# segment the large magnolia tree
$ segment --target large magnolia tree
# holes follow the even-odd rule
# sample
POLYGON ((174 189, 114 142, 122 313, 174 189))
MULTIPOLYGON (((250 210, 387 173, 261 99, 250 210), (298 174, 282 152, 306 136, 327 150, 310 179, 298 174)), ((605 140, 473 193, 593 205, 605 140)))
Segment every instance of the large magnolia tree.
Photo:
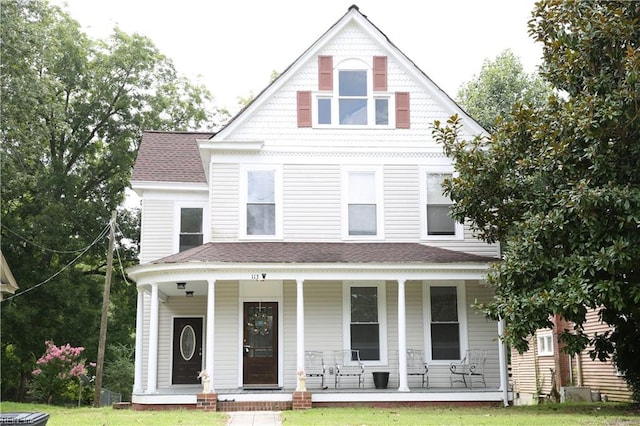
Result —
POLYGON ((489 280, 496 290, 495 299, 482 307, 489 317, 506 319, 506 341, 521 352, 527 349, 527 338, 538 328, 551 327, 550 315, 558 314, 576 324, 573 330, 561 330, 569 351, 573 353, 593 344, 592 356, 604 361, 611 357, 630 385, 635 399, 640 401, 640 2, 614 1, 588 1, 574 2, 547 0, 536 3, 529 31, 543 46, 544 64, 540 73, 557 91, 544 106, 519 103, 489 139, 459 140, 460 121, 454 116, 445 123, 435 122, 434 135, 455 160, 459 176, 446 183, 446 190, 456 202, 453 213, 458 220, 467 218, 481 237, 490 242, 501 241, 504 257, 490 274, 489 280), (590 339, 583 331, 587 309, 597 309, 603 321, 611 326, 610 331, 590 339))
MULTIPOLYGON (((115 30, 108 40, 91 40, 66 12, 41 0, 5 0, 1 7, 0 46, 1 98, 0 109, 2 250, 20 287, 18 295, 1 303, 2 399, 22 398, 34 362, 45 350, 44 341, 88 347, 85 354, 95 361, 107 246, 104 231, 113 210, 122 204, 142 130, 179 130, 213 128, 222 117, 211 104, 212 96, 205 88, 178 75, 171 61, 160 53, 147 37, 115 30)), ((118 242, 120 257, 116 257, 109 334, 109 342, 129 343, 135 317, 135 289, 123 281, 118 260, 132 261, 135 250, 118 242)), ((137 214, 121 210, 118 218, 119 236, 136 242, 137 214)))

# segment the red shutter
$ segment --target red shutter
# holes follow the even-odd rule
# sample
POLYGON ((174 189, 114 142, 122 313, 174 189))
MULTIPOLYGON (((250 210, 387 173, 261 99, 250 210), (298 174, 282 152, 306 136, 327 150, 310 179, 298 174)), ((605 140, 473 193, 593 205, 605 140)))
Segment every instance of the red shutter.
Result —
POLYGON ((333 90, 333 56, 318 56, 318 90, 325 90, 329 91, 333 90))
POLYGON ((396 92, 395 96, 396 122, 396 128, 410 128, 410 101, 409 92, 396 92))
POLYGON ((387 91, 387 56, 373 56, 373 91, 387 91))
POLYGON ((297 91, 297 121, 298 127, 312 127, 311 106, 311 91, 297 91))

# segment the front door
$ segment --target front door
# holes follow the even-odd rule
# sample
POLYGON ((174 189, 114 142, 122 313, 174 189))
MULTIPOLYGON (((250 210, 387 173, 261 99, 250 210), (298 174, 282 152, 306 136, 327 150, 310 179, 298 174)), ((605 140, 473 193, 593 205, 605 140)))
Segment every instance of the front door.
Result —
POLYGON ((202 354, 203 318, 174 318, 173 359, 172 384, 196 384, 200 383, 198 376, 202 366, 202 354))
POLYGON ((244 320, 243 349, 243 382, 246 387, 257 386, 277 386, 278 382, 278 304, 274 302, 245 302, 243 316, 244 320))

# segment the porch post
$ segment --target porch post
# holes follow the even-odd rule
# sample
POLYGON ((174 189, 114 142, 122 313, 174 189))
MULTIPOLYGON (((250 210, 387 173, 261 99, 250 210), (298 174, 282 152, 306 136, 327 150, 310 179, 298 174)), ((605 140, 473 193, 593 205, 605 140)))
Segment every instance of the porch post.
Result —
MULTIPOLYGON (((305 352, 304 330, 305 330, 304 323, 304 312, 303 279, 296 279, 297 287, 297 335, 296 333, 297 341, 297 354, 296 358, 297 360, 296 377, 298 377, 297 372, 304 371, 305 369, 305 352)), ((304 381, 297 379, 296 391, 305 391, 303 383, 304 381)))
POLYGON ((158 283, 151 283, 151 299, 150 320, 148 354, 147 388, 146 393, 157 393, 157 377, 158 355, 158 339, 159 305, 159 298, 158 283))
POLYGON ((504 335, 505 319, 500 318, 498 322, 498 333, 499 337, 498 342, 499 358, 500 380, 500 389, 503 393, 503 398, 504 406, 507 407, 509 406, 508 395, 508 383, 507 360, 507 352, 506 343, 502 341, 503 333, 504 335))
POLYGON ((399 386, 398 391, 409 392, 410 390, 408 386, 407 375, 407 356, 406 327, 406 322, 405 279, 398 279, 398 352, 399 368, 398 372, 399 380, 399 386))
POLYGON ((137 301, 136 324, 135 366, 135 370, 133 391, 134 395, 143 392, 142 382, 143 378, 143 350, 144 342, 143 337, 144 315, 144 293, 142 289, 138 288, 137 291, 137 301))
POLYGON ((209 386, 209 392, 214 394, 214 349, 215 315, 215 287, 216 279, 209 279, 208 282, 207 308, 206 327, 206 352, 205 368, 208 374, 209 386))

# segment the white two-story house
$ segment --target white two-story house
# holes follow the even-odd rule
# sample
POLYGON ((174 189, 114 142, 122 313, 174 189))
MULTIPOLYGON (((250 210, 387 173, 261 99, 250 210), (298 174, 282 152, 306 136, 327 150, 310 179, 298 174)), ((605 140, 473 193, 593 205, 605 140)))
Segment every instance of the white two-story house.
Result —
POLYGON ((304 390, 303 376, 313 404, 362 402, 507 401, 506 370, 498 337, 499 324, 488 320, 471 305, 492 298, 492 290, 483 281, 490 263, 498 260, 499 248, 476 239, 464 224, 456 223, 447 214, 452 201, 442 194, 441 180, 454 172, 453 164, 430 134, 434 120, 445 120, 454 113, 462 115, 467 136, 485 132, 381 32, 355 5, 218 133, 145 132, 132 176, 132 188, 141 196, 142 214, 140 264, 128 271, 138 288, 134 407, 145 408, 160 405, 195 406, 198 394, 208 391, 220 402, 266 401, 265 408, 289 408, 294 392, 304 390), (450 363, 463 359, 466 349, 486 349, 485 386, 470 388, 450 383, 450 363), (358 355, 365 372, 363 376, 335 379, 336 369, 332 356, 342 350, 359 351, 345 364, 356 364, 358 355), (422 351, 428 368, 428 388, 408 374, 407 349, 422 351), (311 351, 322 354, 326 367, 324 380, 306 374, 305 355, 311 351), (371 372, 381 371, 391 375, 386 390, 375 389, 371 372))

